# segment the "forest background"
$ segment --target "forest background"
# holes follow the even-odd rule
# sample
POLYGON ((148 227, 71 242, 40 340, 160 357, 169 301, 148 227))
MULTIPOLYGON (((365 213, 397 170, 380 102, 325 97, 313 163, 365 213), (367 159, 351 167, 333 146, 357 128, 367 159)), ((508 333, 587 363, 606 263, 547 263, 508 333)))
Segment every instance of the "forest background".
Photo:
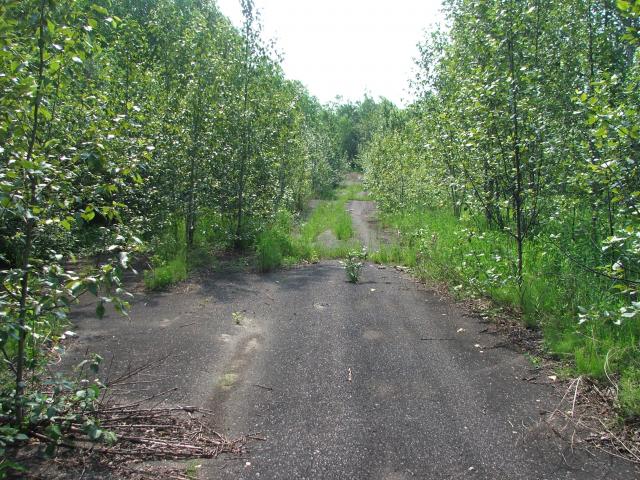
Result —
POLYGON ((604 0, 545 2, 538 0, 445 0, 446 25, 423 40, 412 85, 417 99, 404 109, 384 99, 322 105, 298 82, 286 79, 274 47, 262 39, 259 19, 250 0, 242 0, 244 25, 236 30, 213 3, 193 0, 6 0, 0 6, 0 277, 0 347, 3 357, 0 440, 6 445, 25 440, 32 426, 45 424, 51 438, 62 436, 57 423, 71 405, 99 393, 63 383, 43 388, 42 366, 59 347, 70 305, 86 291, 100 297, 96 314, 102 315, 108 303, 125 312, 127 306, 121 273, 132 265, 142 267, 148 289, 164 288, 229 252, 252 252, 261 271, 304 260, 345 255, 346 251, 324 251, 313 242, 324 229, 332 227, 341 240, 353 236, 343 203, 358 192, 334 192, 347 170, 363 170, 366 188, 379 205, 383 223, 397 232, 396 240, 371 256, 375 261, 409 265, 422 278, 447 282, 455 294, 482 296, 518 314, 526 325, 543 331, 546 352, 566 361, 568 372, 613 383, 621 419, 631 422, 640 417, 640 272, 639 71, 638 56, 640 1, 604 0), (305 220, 304 208, 313 195, 328 201, 305 220))

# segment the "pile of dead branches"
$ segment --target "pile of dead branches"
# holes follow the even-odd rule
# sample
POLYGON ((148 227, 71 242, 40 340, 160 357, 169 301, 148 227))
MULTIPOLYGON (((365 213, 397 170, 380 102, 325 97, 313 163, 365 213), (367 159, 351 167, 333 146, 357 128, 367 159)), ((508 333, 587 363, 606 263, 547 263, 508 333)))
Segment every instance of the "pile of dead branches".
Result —
MULTIPOLYGON (((64 446, 88 450, 103 456, 115 457, 122 461, 131 458, 137 460, 171 460, 201 458, 213 458, 222 453, 241 453, 247 437, 230 440, 207 425, 206 418, 211 413, 194 407, 162 407, 146 408, 141 405, 120 405, 102 408, 96 412, 95 418, 99 423, 100 427, 115 434, 117 438, 113 445, 92 443, 82 435, 72 440, 67 440, 64 446)), ((75 428, 74 433, 80 433, 75 428)))
POLYGON ((58 478, 78 478, 79 473, 86 470, 107 472, 115 478, 156 478, 161 471, 163 478, 179 479, 186 478, 180 471, 184 472, 184 467, 171 468, 153 463, 159 461, 182 461, 214 458, 223 453, 238 455, 242 454, 248 439, 263 440, 258 435, 249 435, 231 439, 211 428, 211 412, 191 406, 147 406, 144 401, 120 405, 102 405, 90 415, 98 427, 115 435, 115 441, 103 442, 92 440, 82 427, 81 422, 68 424, 63 439, 54 440, 44 433, 33 432, 30 451, 23 452, 18 461, 28 467, 29 473, 27 478, 41 479, 58 478), (53 458, 43 457, 37 452, 53 444, 58 444, 53 458))
POLYGON ((167 398, 176 388, 127 404, 118 403, 123 394, 114 396, 113 392, 126 385, 132 386, 135 393, 140 382, 135 380, 142 373, 163 363, 168 357, 163 358, 133 369, 129 368, 124 374, 106 381, 105 395, 102 399, 94 415, 101 428, 116 435, 117 439, 114 445, 97 447, 93 445, 88 446, 93 451, 102 455, 141 460, 170 460, 201 458, 213 458, 222 453, 241 453, 247 437, 230 440, 213 429, 213 412, 192 406, 167 406, 167 398))
POLYGON ((164 361, 166 357, 156 362, 149 363, 137 368, 127 368, 124 374, 105 381, 102 394, 88 410, 82 409, 74 403, 59 424, 60 435, 54 437, 44 425, 29 432, 29 445, 17 452, 17 462, 28 467, 30 478, 77 478, 78 472, 104 470, 113 474, 115 478, 158 478, 158 472, 162 471, 162 478, 181 479, 180 468, 167 471, 165 467, 152 466, 152 462, 206 459, 214 458, 223 453, 238 455, 243 452, 246 442, 250 439, 262 440, 257 434, 230 439, 213 428, 214 423, 213 412, 197 407, 171 404, 169 400, 176 388, 154 394, 138 400, 124 400, 139 396, 140 384, 148 381, 136 379, 144 372, 164 361), (39 452, 46 451, 50 454, 43 456, 39 452))
POLYGON ((555 432, 571 443, 571 447, 580 445, 589 449, 595 449, 626 460, 636 464, 640 464, 640 422, 628 422, 622 425, 618 418, 614 407, 617 394, 614 384, 605 387, 585 377, 581 376, 570 381, 563 396, 556 408, 546 421, 553 426, 555 432))

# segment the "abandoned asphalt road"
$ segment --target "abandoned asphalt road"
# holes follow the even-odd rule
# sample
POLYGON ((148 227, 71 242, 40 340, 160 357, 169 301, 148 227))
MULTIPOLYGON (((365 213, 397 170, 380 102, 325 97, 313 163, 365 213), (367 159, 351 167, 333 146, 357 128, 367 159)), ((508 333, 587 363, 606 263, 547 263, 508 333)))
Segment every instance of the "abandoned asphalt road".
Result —
POLYGON ((367 264, 358 285, 348 284, 339 262, 324 262, 263 275, 241 272, 218 274, 186 283, 167 293, 138 296, 128 320, 112 315, 100 321, 91 316, 89 306, 74 315, 80 337, 72 347, 68 361, 79 359, 87 349, 101 353, 114 371, 171 354, 162 364, 144 374, 144 394, 178 387, 171 402, 201 406, 214 411, 217 428, 230 436, 260 432, 267 440, 251 442, 243 458, 226 457, 200 462, 199 478, 208 479, 535 479, 630 479, 639 477, 630 465, 610 457, 592 455, 563 443, 541 421, 543 413, 553 409, 559 400, 545 373, 535 372, 522 354, 500 347, 504 339, 484 332, 488 326, 420 285, 403 272, 367 264), (537 376, 537 383, 522 380, 537 376))

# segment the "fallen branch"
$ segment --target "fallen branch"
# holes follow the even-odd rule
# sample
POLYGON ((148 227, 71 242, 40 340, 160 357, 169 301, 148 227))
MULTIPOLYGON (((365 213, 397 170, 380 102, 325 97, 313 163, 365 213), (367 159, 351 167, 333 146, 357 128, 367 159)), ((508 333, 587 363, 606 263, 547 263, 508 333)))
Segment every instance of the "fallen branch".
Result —
POLYGON ((250 440, 266 440, 257 433, 230 439, 213 429, 208 422, 211 412, 190 406, 180 407, 160 407, 150 408, 111 404, 99 406, 91 415, 95 425, 116 435, 116 441, 112 443, 92 441, 85 431, 81 422, 73 422, 65 431, 65 437, 57 440, 44 433, 32 432, 32 443, 49 445, 56 444, 58 448, 56 464, 67 472, 80 472, 88 469, 97 472, 109 472, 108 476, 125 479, 162 478, 181 480, 189 478, 184 475, 184 469, 153 464, 133 469, 133 465, 160 460, 177 461, 217 458, 220 454, 228 453, 238 457, 244 452, 246 442, 250 440))
POLYGON ((615 457, 621 458, 635 464, 640 465, 640 444, 637 440, 638 432, 638 425, 630 425, 620 428, 613 429, 607 423, 608 418, 612 425, 616 420, 616 414, 613 404, 616 395, 607 395, 591 380, 581 376, 570 381, 565 392, 556 408, 546 420, 556 434, 568 441, 573 449, 575 443, 581 443, 588 452, 589 446, 615 457), (565 424, 557 425, 563 419, 565 424))

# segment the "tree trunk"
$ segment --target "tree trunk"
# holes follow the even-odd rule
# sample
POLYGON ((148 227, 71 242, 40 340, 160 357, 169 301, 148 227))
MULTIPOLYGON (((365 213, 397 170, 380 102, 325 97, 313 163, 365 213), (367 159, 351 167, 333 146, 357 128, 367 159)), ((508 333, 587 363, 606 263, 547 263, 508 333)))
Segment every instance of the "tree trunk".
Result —
POLYGON ((513 32, 511 31, 507 44, 508 48, 509 66, 511 81, 511 90, 510 106, 512 121, 512 145, 513 165, 515 172, 515 188, 513 192, 513 197, 514 213, 516 224, 516 232, 515 236, 517 252, 517 281, 521 299, 522 302, 523 270, 523 247, 524 239, 523 216, 523 191, 522 162, 519 137, 520 133, 518 102, 518 87, 517 78, 518 72, 516 71, 513 32))
MULTIPOLYGON (((27 309, 27 305, 30 270, 29 260, 31 255, 35 226, 35 218, 26 218, 25 235, 25 247, 22 259, 22 276, 20 284, 20 295, 18 324, 19 332, 16 368, 16 379, 15 412, 16 422, 19 427, 23 421, 24 413, 22 402, 24 394, 24 377, 27 309)), ((44 53, 45 49, 44 40, 44 33, 46 6, 46 0, 41 0, 40 5, 39 32, 38 43, 39 57, 36 92, 33 107, 33 124, 29 140, 26 159, 27 163, 32 161, 39 125, 39 115, 44 79, 44 53)), ((27 208, 30 210, 35 197, 37 183, 35 178, 26 173, 30 183, 30 194, 27 199, 27 208)))
POLYGON ((244 193, 246 170, 250 152, 250 133, 249 104, 249 91, 250 57, 251 53, 250 42, 251 26, 253 18, 252 15, 252 3, 248 2, 243 8, 245 16, 245 55, 243 97, 243 134, 238 183, 237 200, 235 245, 237 249, 241 248, 243 243, 243 225, 244 193))

